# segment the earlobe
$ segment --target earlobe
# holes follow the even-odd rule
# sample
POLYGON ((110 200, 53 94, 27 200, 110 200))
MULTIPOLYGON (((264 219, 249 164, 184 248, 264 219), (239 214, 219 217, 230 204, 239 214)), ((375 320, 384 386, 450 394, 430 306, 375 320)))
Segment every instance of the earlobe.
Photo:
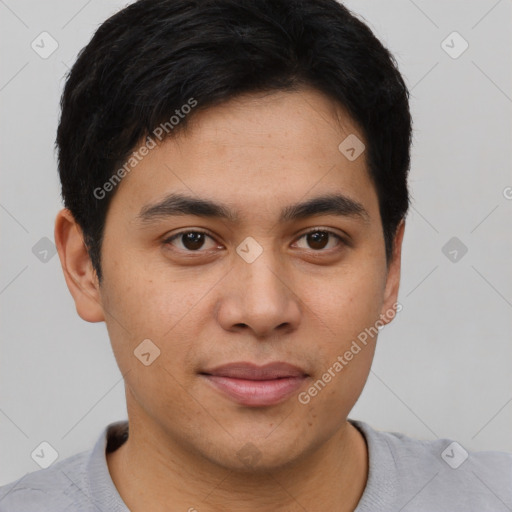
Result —
POLYGON ((64 208, 56 215, 54 237, 64 275, 69 291, 73 297, 78 315, 84 320, 90 322, 99 322, 105 320, 102 306, 98 280, 84 242, 82 231, 69 210, 64 208))
POLYGON ((382 308, 381 313, 381 319, 385 325, 390 322, 401 308, 397 308, 396 305, 398 301, 398 294, 400 282, 401 266, 401 255, 402 245, 405 228, 405 219, 402 219, 397 227, 394 238, 392 259, 389 264, 382 308))

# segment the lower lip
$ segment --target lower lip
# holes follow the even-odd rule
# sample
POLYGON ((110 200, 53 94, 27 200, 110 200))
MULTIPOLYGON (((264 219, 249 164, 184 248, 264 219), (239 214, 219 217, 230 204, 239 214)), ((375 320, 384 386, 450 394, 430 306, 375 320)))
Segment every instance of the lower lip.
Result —
POLYGON ((249 406, 266 406, 276 404, 284 400, 299 390, 307 377, 288 377, 279 379, 265 380, 250 380, 209 375, 202 375, 217 389, 221 391, 235 401, 242 405, 249 406))

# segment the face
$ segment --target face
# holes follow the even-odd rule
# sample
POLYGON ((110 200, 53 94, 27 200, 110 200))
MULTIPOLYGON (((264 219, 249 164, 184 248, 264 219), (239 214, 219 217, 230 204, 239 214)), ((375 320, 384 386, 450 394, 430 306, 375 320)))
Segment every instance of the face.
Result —
POLYGON ((381 319, 386 324, 398 290, 400 251, 388 269, 376 191, 366 169, 366 154, 350 160, 337 148, 349 134, 364 140, 362 133, 339 106, 313 90, 243 96, 197 114, 187 131, 151 150, 119 184, 108 211, 102 249, 103 286, 95 288, 98 301, 77 300, 77 308, 82 317, 91 321, 105 320, 118 365, 125 378, 129 416, 185 450, 227 468, 241 468, 239 454, 252 442, 262 454, 260 465, 269 469, 300 458, 342 429, 368 378, 377 337, 361 342, 361 333, 381 319), (299 368, 299 376, 248 383, 212 374, 213 369, 236 361, 260 366, 280 361, 299 368), (175 202, 165 200, 172 194, 184 196, 178 215, 175 202), (198 199, 214 203, 197 207, 198 199), (309 208, 296 206, 309 202, 309 208))

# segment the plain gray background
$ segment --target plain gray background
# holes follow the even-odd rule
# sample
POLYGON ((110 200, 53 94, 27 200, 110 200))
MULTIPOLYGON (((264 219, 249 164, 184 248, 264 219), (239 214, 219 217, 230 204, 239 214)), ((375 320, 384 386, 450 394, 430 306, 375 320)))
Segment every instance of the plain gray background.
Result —
MULTIPOLYGON (((423 440, 450 436, 467 449, 512 451, 512 295, 511 48, 512 0, 421 0, 352 0, 345 4, 364 19, 393 53, 411 91, 411 106, 415 129, 410 186, 413 201, 405 233, 400 301, 404 310, 380 333, 374 365, 363 393, 350 417, 366 421, 377 429, 399 431, 423 440), (442 247, 455 236, 460 246, 442 247), (463 256, 460 243, 468 249, 463 256)), ((1 240, 0 485, 39 468, 30 455, 43 440, 49 442, 58 452, 59 460, 91 446, 107 423, 126 417, 123 386, 104 324, 89 324, 79 319, 63 277, 58 257, 44 237, 53 241, 53 222, 61 204, 54 145, 64 75, 102 21, 127 3, 95 0, 28 1, 0 0, 1 56, 0 66, 1 192, 0 200, 1 240), (45 30, 59 43, 56 51, 44 60, 30 45, 45 30), (40 259, 46 243, 50 248, 45 262, 40 259)))

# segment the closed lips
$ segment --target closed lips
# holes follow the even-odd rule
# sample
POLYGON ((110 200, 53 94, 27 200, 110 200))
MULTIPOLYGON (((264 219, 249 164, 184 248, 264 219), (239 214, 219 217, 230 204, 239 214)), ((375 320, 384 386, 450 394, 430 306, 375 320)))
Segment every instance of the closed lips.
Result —
POLYGON ((306 372, 296 366, 282 362, 275 362, 260 366, 247 362, 237 362, 227 364, 208 370, 201 372, 203 374, 231 378, 250 380, 270 380, 294 377, 303 377, 307 376, 306 372))

